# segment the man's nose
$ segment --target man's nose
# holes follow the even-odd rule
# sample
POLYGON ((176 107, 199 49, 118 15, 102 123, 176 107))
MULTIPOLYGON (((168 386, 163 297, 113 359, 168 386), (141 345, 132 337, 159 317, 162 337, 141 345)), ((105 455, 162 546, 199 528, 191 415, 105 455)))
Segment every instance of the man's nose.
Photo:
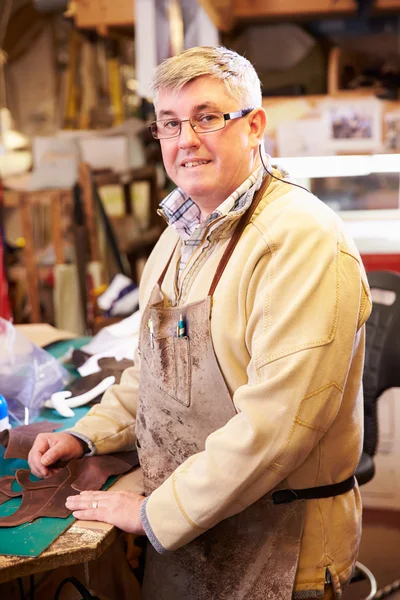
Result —
POLYGON ((179 137, 179 147, 183 149, 190 147, 198 147, 200 144, 200 138, 191 125, 190 122, 185 120, 181 124, 181 131, 179 137))

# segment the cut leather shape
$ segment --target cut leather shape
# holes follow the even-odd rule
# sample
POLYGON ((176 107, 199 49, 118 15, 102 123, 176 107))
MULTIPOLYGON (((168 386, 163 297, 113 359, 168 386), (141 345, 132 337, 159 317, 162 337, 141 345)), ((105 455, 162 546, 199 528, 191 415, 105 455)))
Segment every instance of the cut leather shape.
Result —
POLYGON ((5 476, 0 479, 0 505, 7 501, 11 498, 14 498, 22 495, 22 490, 16 491, 12 490, 12 485, 15 480, 15 476, 5 476))
POLYGON ((78 368, 86 362, 92 355, 80 349, 74 349, 71 356, 70 363, 76 368, 78 368))
MULTIPOLYGON (((110 476, 115 475, 120 475, 127 472, 138 465, 138 457, 136 451, 115 454, 86 457, 71 460, 68 465, 53 475, 43 480, 33 482, 29 479, 30 471, 22 468, 16 472, 16 479, 22 488, 22 502, 16 512, 6 517, 0 518, 0 527, 13 527, 27 522, 31 522, 40 517, 51 517, 66 518, 73 512, 65 507, 66 497, 75 495, 85 490, 100 490, 110 476)), ((1 484, 3 477, 0 481, 0 490, 2 490, 1 484)))
MULTIPOLYGON (((115 378, 115 384, 119 384, 123 371, 134 365, 134 362, 128 359, 123 359, 118 361, 114 358, 108 357, 104 357, 98 360, 98 364, 100 371, 91 374, 84 377, 79 378, 70 385, 68 389, 72 392, 73 397, 87 392, 92 389, 107 377, 113 375, 115 378)), ((98 397, 91 401, 91 404, 101 401, 102 393, 98 397)))
POLYGON ((29 452, 38 433, 47 432, 52 432, 58 429, 60 425, 56 423, 47 421, 43 421, 21 426, 0 432, 0 444, 7 448, 3 458, 18 458, 26 460, 28 457, 29 452))

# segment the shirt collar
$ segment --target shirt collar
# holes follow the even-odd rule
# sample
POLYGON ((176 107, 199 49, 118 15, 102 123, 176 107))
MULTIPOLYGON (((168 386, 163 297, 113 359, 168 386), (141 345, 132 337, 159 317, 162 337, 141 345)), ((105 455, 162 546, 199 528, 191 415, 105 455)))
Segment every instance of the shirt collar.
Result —
POLYGON ((201 213, 199 208, 195 202, 184 192, 179 187, 172 191, 160 204, 160 211, 165 217, 169 225, 175 228, 182 239, 188 239, 192 234, 200 225, 205 226, 211 223, 216 219, 227 214, 241 209, 249 199, 247 192, 254 189, 252 197, 261 184, 263 176, 263 169, 260 165, 253 172, 242 184, 207 217, 202 224, 200 220, 201 213))

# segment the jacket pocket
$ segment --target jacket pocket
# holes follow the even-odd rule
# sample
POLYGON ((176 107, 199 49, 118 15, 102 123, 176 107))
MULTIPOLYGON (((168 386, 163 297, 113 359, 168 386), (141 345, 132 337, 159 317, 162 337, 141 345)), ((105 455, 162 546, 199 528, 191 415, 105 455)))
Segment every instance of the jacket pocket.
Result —
POLYGON ((173 399, 183 405, 189 407, 191 399, 190 389, 191 385, 191 366, 190 343, 188 337, 167 337, 165 338, 154 339, 154 348, 149 349, 149 353, 146 353, 145 359, 149 366, 151 375, 154 378, 156 386, 173 399))

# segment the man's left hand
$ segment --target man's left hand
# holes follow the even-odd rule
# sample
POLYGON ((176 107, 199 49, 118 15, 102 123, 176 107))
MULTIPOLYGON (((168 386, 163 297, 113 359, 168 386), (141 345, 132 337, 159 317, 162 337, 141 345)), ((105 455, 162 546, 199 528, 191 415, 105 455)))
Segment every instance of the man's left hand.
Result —
POLYGON ((78 519, 100 521, 111 524, 128 533, 133 533, 139 535, 145 535, 140 516, 140 508, 142 503, 146 498, 130 491, 85 491, 77 495, 68 497, 66 501, 66 505, 69 510, 73 511, 73 516, 78 519))

